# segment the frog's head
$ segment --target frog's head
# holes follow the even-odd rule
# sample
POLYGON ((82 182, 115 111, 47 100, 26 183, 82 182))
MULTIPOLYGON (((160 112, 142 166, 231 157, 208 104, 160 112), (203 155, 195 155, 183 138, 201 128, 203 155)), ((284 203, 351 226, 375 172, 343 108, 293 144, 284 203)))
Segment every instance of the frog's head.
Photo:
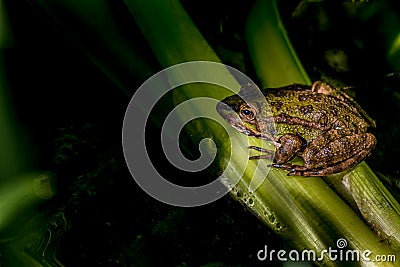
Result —
POLYGON ((238 93, 238 94, 230 96, 218 103, 216 108, 218 113, 230 124, 236 129, 241 132, 246 134, 246 135, 259 137, 261 135, 259 126, 258 122, 262 118, 260 118, 262 103, 265 102, 265 98, 260 91, 255 85, 251 84, 245 84, 238 93))

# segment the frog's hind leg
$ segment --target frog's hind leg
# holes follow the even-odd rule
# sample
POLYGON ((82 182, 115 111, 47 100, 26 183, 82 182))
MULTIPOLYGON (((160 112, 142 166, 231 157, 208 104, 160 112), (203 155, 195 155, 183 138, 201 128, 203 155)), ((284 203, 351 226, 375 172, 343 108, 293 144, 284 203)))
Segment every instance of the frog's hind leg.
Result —
POLYGON ((285 169, 290 171, 289 175, 312 176, 323 176, 331 174, 338 173, 355 166, 367 157, 375 146, 376 142, 375 136, 369 133, 344 136, 342 136, 332 140, 331 138, 335 135, 333 130, 328 134, 318 142, 313 142, 310 146, 306 148, 302 156, 304 160, 304 166, 291 166, 285 166, 285 169), (321 141, 325 138, 325 142, 321 141), (321 143, 325 143, 322 147, 321 143))
POLYGON ((370 150, 363 150, 358 153, 352 157, 335 165, 330 166, 320 169, 309 169, 303 166, 299 166, 293 165, 291 169, 290 168, 286 168, 286 169, 291 171, 288 173, 288 177, 293 175, 298 176, 324 176, 333 174, 341 172, 355 166, 363 160, 370 154, 370 150))
POLYGON ((281 164, 272 164, 271 167, 281 168, 285 170, 289 171, 288 176, 324 176, 333 174, 341 172, 353 167, 359 163, 366 158, 369 154, 371 150, 363 150, 358 153, 350 158, 337 164, 319 169, 314 169, 303 166, 293 164, 289 163, 281 164))

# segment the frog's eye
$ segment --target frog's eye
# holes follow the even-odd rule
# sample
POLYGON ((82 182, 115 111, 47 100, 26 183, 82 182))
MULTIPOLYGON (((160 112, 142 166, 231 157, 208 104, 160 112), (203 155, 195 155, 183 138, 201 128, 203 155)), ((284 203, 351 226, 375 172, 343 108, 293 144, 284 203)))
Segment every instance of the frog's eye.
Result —
POLYGON ((249 121, 254 119, 255 118, 255 114, 252 109, 246 106, 245 106, 243 107, 242 107, 240 111, 241 115, 247 119, 248 121, 249 119, 249 121))
POLYGON ((250 110, 246 109, 242 111, 243 114, 247 116, 251 114, 252 112, 250 110))

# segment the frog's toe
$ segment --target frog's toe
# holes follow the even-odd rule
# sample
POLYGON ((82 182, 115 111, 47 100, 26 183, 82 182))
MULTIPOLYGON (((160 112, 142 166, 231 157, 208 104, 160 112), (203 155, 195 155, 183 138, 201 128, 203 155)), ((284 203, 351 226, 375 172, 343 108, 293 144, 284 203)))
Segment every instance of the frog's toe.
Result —
POLYGON ((308 167, 294 164, 289 163, 286 163, 282 164, 271 164, 272 167, 281 168, 281 169, 289 171, 288 176, 317 176, 321 173, 317 170, 309 169, 308 167))
POLYGON ((286 175, 291 176, 321 176, 321 174, 319 170, 306 169, 307 170, 292 170, 286 175))
POLYGON ((287 163, 283 164, 279 164, 275 163, 274 164, 270 164, 271 168, 272 167, 278 168, 286 170, 290 170, 292 166, 292 164, 287 163))
POLYGON ((276 163, 275 164, 271 164, 272 167, 279 168, 289 171, 291 172, 289 173, 295 172, 307 170, 307 168, 303 166, 293 164, 289 163, 284 163, 280 164, 276 163))

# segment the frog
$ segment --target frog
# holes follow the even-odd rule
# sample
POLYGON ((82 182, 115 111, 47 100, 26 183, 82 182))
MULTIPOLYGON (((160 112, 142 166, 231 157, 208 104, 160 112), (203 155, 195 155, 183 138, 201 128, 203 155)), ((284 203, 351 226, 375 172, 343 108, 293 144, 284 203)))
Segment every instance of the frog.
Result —
POLYGON ((367 130, 376 127, 376 123, 361 107, 356 101, 345 92, 344 88, 339 89, 321 81, 315 81, 312 85, 298 84, 292 84, 281 87, 260 89, 262 94, 254 94, 255 90, 259 90, 255 84, 250 83, 243 85, 238 93, 227 97, 217 103, 216 109, 220 116, 238 131, 247 135, 267 141, 275 147, 275 151, 257 146, 248 146, 249 149, 259 151, 261 155, 249 156, 249 160, 272 159, 270 166, 288 171, 287 176, 325 176, 350 170, 369 156, 376 145, 376 137, 367 130), (291 163, 296 156, 302 159, 302 163, 291 163))

